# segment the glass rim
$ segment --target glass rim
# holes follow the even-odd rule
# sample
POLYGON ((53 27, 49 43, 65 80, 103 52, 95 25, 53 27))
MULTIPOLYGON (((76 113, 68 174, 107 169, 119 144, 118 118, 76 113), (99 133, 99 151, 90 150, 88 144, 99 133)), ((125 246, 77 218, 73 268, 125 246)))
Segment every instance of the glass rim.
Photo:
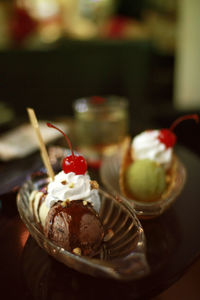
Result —
POLYGON ((116 110, 116 108, 122 109, 126 109, 128 106, 128 100, 126 97, 114 95, 110 95, 108 96, 93 96, 83 97, 75 99, 73 104, 73 108, 76 113, 83 113, 87 111, 100 111, 105 109, 116 110))

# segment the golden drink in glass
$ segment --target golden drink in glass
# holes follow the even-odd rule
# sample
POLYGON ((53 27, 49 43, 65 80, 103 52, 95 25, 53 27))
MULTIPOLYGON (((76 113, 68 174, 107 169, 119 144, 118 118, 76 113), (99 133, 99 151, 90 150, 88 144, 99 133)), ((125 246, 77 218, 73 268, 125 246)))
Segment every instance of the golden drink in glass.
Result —
POLYGON ((76 135, 77 139, 78 151, 84 155, 90 164, 94 164, 99 165, 103 156, 112 154, 123 140, 128 133, 129 128, 128 121, 128 102, 125 98, 114 96, 110 96, 108 97, 97 97, 83 98, 76 100, 74 104, 74 108, 76 124, 76 135))

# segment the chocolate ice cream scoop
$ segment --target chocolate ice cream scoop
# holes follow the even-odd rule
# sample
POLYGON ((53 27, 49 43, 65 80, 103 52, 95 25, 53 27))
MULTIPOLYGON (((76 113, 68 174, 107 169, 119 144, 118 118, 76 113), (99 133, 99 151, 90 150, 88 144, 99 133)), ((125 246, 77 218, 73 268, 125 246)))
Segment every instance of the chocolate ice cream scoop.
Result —
POLYGON ((84 255, 91 256, 95 255, 99 249, 103 239, 104 233, 103 227, 99 218, 95 211, 90 204, 83 201, 79 201, 71 201, 65 205, 63 205, 63 202, 58 202, 50 208, 49 212, 46 218, 45 224, 44 231, 45 236, 59 246, 64 248, 65 250, 84 255))

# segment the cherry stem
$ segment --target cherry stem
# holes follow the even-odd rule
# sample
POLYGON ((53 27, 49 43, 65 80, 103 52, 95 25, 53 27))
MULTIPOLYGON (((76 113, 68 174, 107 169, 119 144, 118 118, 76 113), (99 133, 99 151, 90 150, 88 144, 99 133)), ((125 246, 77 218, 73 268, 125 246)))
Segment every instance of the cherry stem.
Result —
POLYGON ((73 159, 75 155, 74 154, 71 143, 69 139, 65 133, 61 130, 55 126, 50 123, 46 123, 48 127, 53 128, 57 130, 64 135, 64 136, 67 141, 67 142, 72 154, 73 159))
POLYGON ((190 114, 192 115, 188 115, 182 116, 176 119, 172 124, 169 129, 171 131, 173 131, 176 126, 181 122, 188 119, 192 119, 196 121, 197 122, 199 122, 199 116, 196 114, 190 114))

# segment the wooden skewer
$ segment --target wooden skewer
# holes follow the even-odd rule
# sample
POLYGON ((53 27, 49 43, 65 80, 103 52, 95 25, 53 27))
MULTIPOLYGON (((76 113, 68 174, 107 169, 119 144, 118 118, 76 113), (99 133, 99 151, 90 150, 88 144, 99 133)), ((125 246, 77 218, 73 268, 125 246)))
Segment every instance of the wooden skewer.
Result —
POLYGON ((27 108, 27 110, 29 117, 31 123, 34 129, 37 136, 40 148, 41 154, 42 159, 45 166, 47 170, 47 172, 52 181, 54 180, 54 173, 52 167, 50 163, 49 157, 47 152, 46 147, 44 142, 40 131, 39 126, 34 110, 31 108, 27 108))

